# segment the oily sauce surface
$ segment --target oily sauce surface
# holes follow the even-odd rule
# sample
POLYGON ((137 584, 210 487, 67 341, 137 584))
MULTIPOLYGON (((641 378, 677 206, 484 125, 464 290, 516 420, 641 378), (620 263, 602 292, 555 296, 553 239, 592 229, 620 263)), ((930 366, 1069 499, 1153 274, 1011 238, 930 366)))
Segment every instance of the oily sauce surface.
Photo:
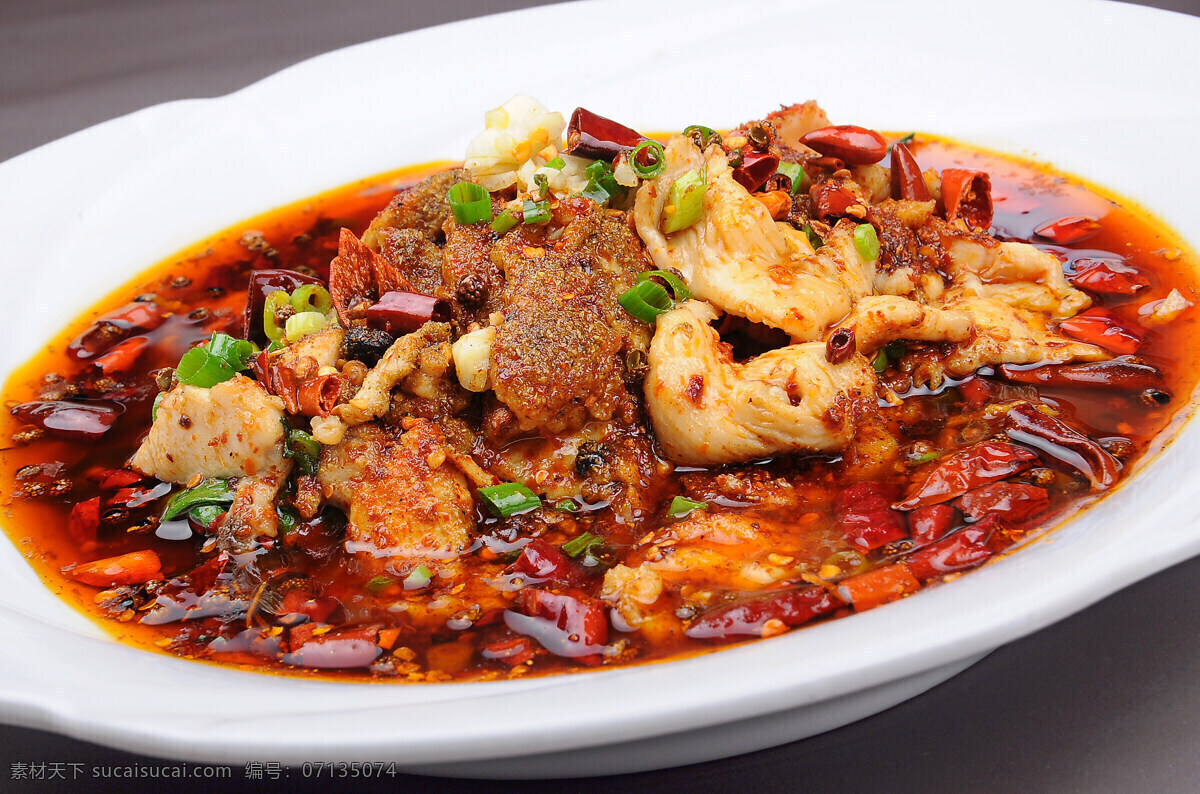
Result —
MULTIPOLYGON (((731 549, 744 555, 740 569, 687 585, 661 613, 689 620, 699 604, 736 600, 738 587, 781 590, 805 582, 837 583, 842 577, 882 567, 906 549, 897 545, 864 553, 850 543, 835 519, 838 496, 866 470, 856 455, 796 457, 710 470, 678 468, 656 460, 662 476, 641 508, 623 516, 603 502, 579 501, 575 510, 538 518, 476 516, 476 542, 461 560, 464 577, 409 592, 398 582, 367 581, 340 547, 344 518, 329 510, 262 553, 257 566, 288 565, 294 575, 320 583, 312 621, 345 633, 345 652, 354 655, 356 630, 379 640, 379 659, 345 670, 279 661, 294 625, 253 618, 259 605, 205 599, 197 586, 167 584, 152 623, 142 621, 156 605, 129 589, 88 587, 61 573, 64 566, 148 548, 158 553, 165 578, 185 576, 211 558, 212 540, 199 531, 176 541, 155 534, 167 486, 145 481, 119 500, 99 487, 104 471, 122 468, 149 427, 157 370, 175 366, 184 352, 216 331, 240 333, 247 275, 262 268, 302 269, 325 279, 343 225, 359 235, 397 190, 441 167, 429 166, 367 180, 253 219, 185 251, 130 282, 74 323, 8 380, 4 394, 8 408, 31 400, 102 398, 123 406, 123 413, 101 443, 43 436, 25 441, 26 423, 5 416, 0 435, 17 438, 0 453, 0 483, 5 529, 48 586, 124 640, 177 655, 299 675, 409 681, 470 680, 588 669, 602 662, 592 650, 580 652, 568 631, 495 606, 516 599, 523 577, 510 566, 533 535, 557 547, 589 531, 604 542, 578 556, 578 591, 595 598, 606 567, 655 559, 667 546, 700 569, 731 549), (147 336, 148 350, 130 371, 111 378, 66 355, 67 345, 95 319, 139 297, 156 301, 169 317, 147 336), (677 495, 704 502, 712 515, 752 516, 764 538, 737 535, 699 541, 673 535, 665 507, 677 495), (97 541, 81 545, 68 530, 72 506, 97 495, 104 504, 97 541), (542 649, 513 636, 536 637, 542 649)), ((1127 207, 1051 170, 919 135, 912 148, 924 168, 965 167, 990 172, 995 203, 994 234, 1001 240, 1028 240, 1061 257, 1068 274, 1093 260, 1134 268, 1148 283, 1133 296, 1093 295, 1094 302, 1134 325, 1145 307, 1174 290, 1198 303, 1194 256, 1178 240, 1136 207, 1127 207), (1083 215, 1099 220, 1100 230, 1078 243, 1058 245, 1034 233, 1055 219, 1083 215)), ((1158 402, 1141 392, 1038 385, 1040 397, 1114 452, 1127 474, 1138 459, 1152 452, 1196 387, 1198 367, 1195 313, 1189 311, 1170 324, 1148 329, 1138 356, 1164 373, 1158 402)), ((906 467, 890 478, 898 490, 934 453, 963 448, 993 432, 983 409, 966 406, 960 382, 951 380, 934 394, 907 391, 896 381, 906 405, 884 413, 885 423, 905 444, 906 467)), ((687 636, 672 621, 650 621, 638 631, 624 631, 615 614, 606 664, 653 660, 707 651, 715 642, 687 636)), ((1049 506, 1034 521, 1006 526, 991 544, 995 553, 1064 518, 1094 499, 1079 477, 1051 468, 1041 481, 1048 486, 1049 506)), ((534 434, 512 442, 506 460, 513 467, 513 450, 528 450, 529 474, 563 451, 534 434)), ((982 374, 994 390, 1020 397, 1035 389, 982 374)), ((836 617, 853 611, 845 606, 822 613, 836 617)), ((497 451, 478 450, 484 464, 497 451)))

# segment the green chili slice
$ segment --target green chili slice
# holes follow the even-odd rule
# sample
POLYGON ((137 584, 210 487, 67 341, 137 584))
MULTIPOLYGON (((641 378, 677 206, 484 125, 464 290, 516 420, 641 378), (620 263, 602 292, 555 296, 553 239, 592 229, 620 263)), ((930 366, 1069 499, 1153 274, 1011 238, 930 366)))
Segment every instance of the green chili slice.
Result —
POLYGON ((542 503, 540 498, 527 487, 520 483, 505 483, 497 485, 484 487, 479 489, 479 494, 483 499, 490 512, 497 517, 506 517, 526 512, 541 507, 542 503))
POLYGON ((168 502, 160 520, 167 521, 172 520, 198 507, 205 505, 220 505, 227 509, 234 500, 235 490, 226 479, 204 479, 197 487, 179 492, 172 496, 168 502))

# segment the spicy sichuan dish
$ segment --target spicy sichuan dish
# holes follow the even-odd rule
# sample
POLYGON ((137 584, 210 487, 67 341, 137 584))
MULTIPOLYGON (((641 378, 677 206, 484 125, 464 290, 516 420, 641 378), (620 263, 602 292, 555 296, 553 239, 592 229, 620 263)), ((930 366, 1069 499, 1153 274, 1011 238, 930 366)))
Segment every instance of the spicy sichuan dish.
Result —
POLYGON ((474 680, 602 667, 689 654, 863 611, 919 593, 983 564, 1121 483, 1187 403, 1198 376, 1191 340, 1196 279, 1182 244, 1145 217, 1047 169, 921 135, 893 136, 830 121, 814 102, 792 105, 723 133, 699 125, 657 140, 580 107, 568 121, 522 95, 489 112, 462 165, 343 190, 251 221, 140 278, 9 380, 3 482, 10 534, 51 585, 130 639, 180 656, 288 671, 413 681, 474 680))

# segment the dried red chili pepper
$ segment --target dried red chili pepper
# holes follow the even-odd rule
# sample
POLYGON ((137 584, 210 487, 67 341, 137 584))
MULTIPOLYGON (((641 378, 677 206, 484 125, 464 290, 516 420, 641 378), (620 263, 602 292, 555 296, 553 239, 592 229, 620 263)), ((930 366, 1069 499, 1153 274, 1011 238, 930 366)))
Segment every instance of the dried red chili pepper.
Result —
POLYGON ((1075 261, 1075 272, 1068 278, 1074 286, 1096 294, 1132 295, 1149 285, 1148 280, 1136 269, 1128 265, 1114 261, 1085 258, 1081 258, 1075 261))
POLYGON ((136 363, 148 345, 149 341, 145 336, 136 336, 120 342, 93 360, 93 364, 99 368, 104 375, 109 376, 129 371, 136 363))
POLYGON ((100 522, 100 506, 101 500, 98 496, 78 503, 73 507, 68 520, 68 531, 73 540, 82 547, 86 547, 96 541, 100 522))
POLYGON ((1108 361, 1061 365, 1045 365, 1032 368, 1024 368, 1011 365, 1001 365, 996 369, 1006 379, 1021 383, 1067 386, 1111 388, 1129 390, 1140 390, 1161 385, 1163 381, 1161 373, 1153 367, 1140 361, 1119 358, 1108 361))
POLYGON ((838 125, 813 130, 800 137, 800 142, 823 155, 837 158, 850 165, 866 165, 880 162, 887 153, 887 142, 878 132, 854 125, 838 125))
POLYGON ((82 583, 98 587, 112 587, 118 585, 135 585, 162 578, 160 558, 153 550, 144 550, 84 563, 66 566, 62 571, 82 583))
POLYGON ((366 309, 366 319, 370 326, 394 335, 403 335, 417 330, 427 322, 447 322, 451 316, 451 308, 449 302, 443 299, 417 293, 404 291, 389 291, 380 296, 379 301, 366 309))
POLYGON ((285 664, 326 669, 340 669, 368 667, 383 651, 377 644, 378 628, 370 626, 338 629, 324 634, 312 634, 301 643, 297 643, 289 636, 292 652, 283 655, 281 659, 285 664))
POLYGON ((835 502, 835 515, 842 530, 853 545, 869 550, 875 549, 892 542, 906 539, 909 535, 903 514, 893 509, 891 504, 895 496, 895 489, 879 482, 868 481, 854 484, 842 491, 835 502))
POLYGON ((960 517, 958 511, 952 506, 948 504, 936 504, 917 508, 908 514, 908 523, 912 540, 919 544, 928 544, 941 539, 960 523, 960 517))
POLYGON ((1142 346, 1143 334, 1125 323, 1111 312, 1105 309, 1094 307, 1074 317, 1060 322, 1058 328, 1064 334, 1076 339, 1102 347, 1114 353, 1124 355, 1133 354, 1142 346))
POLYGON ((1101 225, 1096 219, 1085 216, 1070 216, 1039 226, 1034 230, 1034 234, 1056 243, 1066 245, 1081 241, 1090 237, 1099 232, 1101 225))
POLYGON ((135 301, 97 319, 92 325, 69 344, 66 351, 69 356, 78 361, 88 360, 110 349, 123 340, 134 334, 155 329, 165 321, 158 306, 152 302, 135 301))
POLYGON ((99 473, 97 478, 98 486, 101 490, 114 490, 128 487, 141 482, 147 478, 139 473, 128 469, 108 469, 99 473))
POLYGON ((481 656, 487 659, 498 660, 512 667, 523 664, 534 657, 535 651, 532 639, 525 637, 515 637, 489 643, 481 648, 481 656))
POLYGON ((964 514, 975 521, 989 514, 996 514, 1010 524, 1019 524, 1046 511, 1049 506, 1049 497, 1046 489, 1025 483, 1000 482, 991 484, 968 492, 957 500, 956 504, 964 514))
POLYGON ((339 254, 330 262, 329 289, 334 307, 339 320, 345 328, 350 326, 349 309, 370 301, 372 296, 391 291, 412 291, 413 287, 394 265, 365 244, 350 230, 342 228, 339 238, 339 254))
POLYGON ((524 546, 520 555, 510 568, 511 571, 518 572, 538 582, 548 581, 567 586, 576 586, 586 579, 586 573, 575 564, 558 548, 538 537, 524 546))
POLYGON ((920 589, 921 585, 905 565, 897 563, 883 566, 842 580, 837 587, 837 594, 844 601, 851 604, 858 613, 901 598, 920 589))
POLYGON ((769 152, 760 152, 747 147, 743 151, 742 163, 732 171, 732 178, 749 191, 754 191, 763 185, 778 170, 779 158, 777 154, 769 152))
POLYGON ((706 640, 729 640, 762 636, 767 622, 775 619, 787 627, 796 627, 813 619, 830 613, 845 605, 842 601, 823 587, 812 586, 797 590, 781 590, 766 596, 755 597, 717 608, 698 617, 684 632, 688 637, 706 640))
POLYGON ((558 656, 572 657, 586 664, 598 664, 608 639, 609 622, 604 606, 599 602, 577 591, 561 593, 527 587, 520 592, 516 604, 522 613, 507 611, 504 616, 509 629, 532 637, 547 650, 558 656))
POLYGON ((853 357, 856 350, 855 329, 852 327, 839 329, 832 334, 827 341, 825 353, 826 360, 832 364, 841 364, 853 357))
POLYGON ((247 290, 247 303, 244 315, 243 336, 248 340, 264 346, 267 342, 263 319, 263 313, 267 296, 273 292, 281 290, 291 292, 303 285, 310 284, 319 285, 323 283, 317 278, 292 270, 276 269, 255 270, 251 273, 247 290))
POLYGON ((904 564, 919 581, 925 582, 934 577, 977 567, 996 553, 988 544, 999 523, 999 516, 989 515, 975 524, 969 525, 936 542, 908 555, 904 560, 904 564))
POLYGON ((932 198, 919 166, 915 158, 905 144, 897 143, 892 148, 890 163, 891 177, 891 194, 893 198, 904 200, 923 201, 928 201, 932 198))
POLYGON ((1113 486, 1119 478, 1119 463, 1099 444, 1060 420, 1047 415, 1028 403, 1018 403, 1006 413, 1005 430, 1009 436, 1022 444, 1033 447, 1045 454, 1079 471, 1087 477, 1095 490, 1105 490, 1113 486))
POLYGON ((941 176, 941 187, 946 219, 950 221, 961 218, 974 228, 986 231, 990 228, 993 216, 993 207, 990 177, 986 172, 966 169, 945 169, 941 176))
POLYGON ((580 157, 610 161, 622 152, 631 150, 647 138, 629 127, 580 107, 573 112, 567 129, 566 152, 580 157))
POLYGON ((845 215, 848 208, 861 202, 853 192, 835 182, 824 182, 814 185, 810 190, 810 199, 815 217, 819 220, 824 221, 831 217, 840 217, 845 215))
POLYGON ((987 381, 977 376, 971 376, 956 386, 969 407, 977 409, 986 404, 994 389, 993 385, 987 381))
POLYGON ((925 505, 946 502, 982 485, 1002 479, 1029 467, 1038 458, 1032 451, 1011 443, 990 440, 978 443, 944 458, 927 474, 924 480, 913 487, 905 499, 894 507, 904 510, 910 510, 925 505))

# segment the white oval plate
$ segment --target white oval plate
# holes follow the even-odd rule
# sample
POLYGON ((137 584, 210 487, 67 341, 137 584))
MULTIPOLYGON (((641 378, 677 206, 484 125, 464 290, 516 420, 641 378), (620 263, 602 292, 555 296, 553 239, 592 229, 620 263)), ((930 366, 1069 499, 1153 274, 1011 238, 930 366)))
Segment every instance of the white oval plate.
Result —
MULTIPOLYGON (((1045 160, 1138 199, 1192 241, 1200 240, 1200 162, 1160 157, 1174 141, 1191 141, 1200 121, 1197 19, 1111 3, 1032 0, 990 5, 982 21, 972 4, 861 2, 848 7, 834 2, 732 4, 699 0, 654 4, 639 1, 575 4, 510 13, 372 42, 312 59, 227 97, 163 104, 95 127, 0 164, 0 234, 6 245, 8 294, 36 296, 0 315, 0 373, 11 369, 100 294, 181 247, 266 209, 404 164, 460 156, 486 110, 522 90, 567 113, 579 104, 645 129, 672 129, 698 121, 718 128, 757 117, 781 103, 818 98, 835 120, 894 130, 922 129, 1045 160), (775 63, 790 54, 794 68, 775 63)), ((1043 541, 955 582, 873 611, 739 648, 671 663, 514 682, 413 686, 320 683, 196 664, 119 645, 44 587, 12 544, 0 543, 0 636, 24 640, 0 656, 0 718, 130 750, 197 761, 390 759, 417 770, 477 775, 575 774, 630 771, 714 758, 792 740, 872 713, 931 686, 998 646, 1081 609, 1128 584, 1200 551, 1200 504, 1187 492, 1198 484, 1188 465, 1200 454, 1200 430, 1191 422, 1169 448, 1116 493, 1043 541), (601 766, 586 767, 568 750, 606 747, 601 766)))

